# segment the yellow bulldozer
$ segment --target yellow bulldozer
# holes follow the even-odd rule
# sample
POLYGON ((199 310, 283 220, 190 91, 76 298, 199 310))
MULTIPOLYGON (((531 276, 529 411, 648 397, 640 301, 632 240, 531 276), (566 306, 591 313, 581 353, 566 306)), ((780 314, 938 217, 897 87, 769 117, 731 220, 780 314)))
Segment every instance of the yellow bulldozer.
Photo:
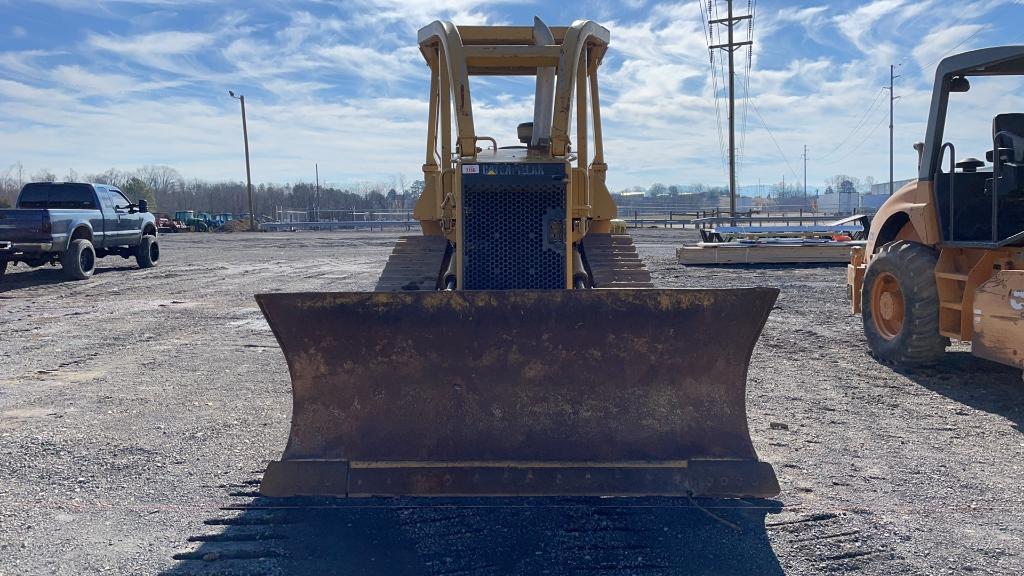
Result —
POLYGON ((872 352, 882 360, 904 368, 932 364, 940 360, 951 338, 971 343, 973 355, 1024 369, 1024 113, 997 113, 992 120, 992 149, 986 153, 986 162, 970 156, 957 160, 955 143, 942 141, 951 96, 969 91, 971 76, 1024 76, 1024 45, 981 49, 947 57, 937 67, 925 141, 915 146, 919 153, 918 178, 894 193, 874 216, 865 249, 855 249, 848 267, 848 285, 854 313, 862 314, 865 335, 872 352))
POLYGON ((746 423, 745 386, 749 357, 776 299, 777 289, 656 289, 628 235, 610 232, 617 208, 606 187, 597 73, 609 44, 609 31, 589 20, 551 29, 537 19, 533 26, 461 26, 437 21, 418 31, 419 46, 431 73, 423 193, 414 210, 423 234, 400 238, 373 293, 259 294, 256 298, 287 359, 293 386, 293 415, 289 440, 281 460, 269 464, 260 489, 265 496, 689 495, 723 497, 772 496, 780 490, 772 466, 757 459, 746 423), (517 126, 518 144, 505 146, 475 131, 471 75, 536 76, 534 120, 517 126))

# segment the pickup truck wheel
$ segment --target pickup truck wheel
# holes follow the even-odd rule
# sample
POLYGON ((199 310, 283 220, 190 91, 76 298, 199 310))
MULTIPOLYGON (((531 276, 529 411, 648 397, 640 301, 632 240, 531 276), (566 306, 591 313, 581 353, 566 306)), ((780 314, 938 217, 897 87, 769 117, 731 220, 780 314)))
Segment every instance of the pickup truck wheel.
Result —
POLYGON ((80 280, 88 279, 94 272, 96 260, 96 253, 90 241, 86 239, 78 239, 71 242, 67 251, 61 259, 64 273, 71 279, 80 280))
POLYGON ((149 235, 145 235, 136 249, 135 257, 140 268, 148 268, 156 265, 160 257, 158 241, 155 236, 149 235))
POLYGON ((8 261, 4 260, 0 260, 0 281, 2 281, 8 265, 8 261))

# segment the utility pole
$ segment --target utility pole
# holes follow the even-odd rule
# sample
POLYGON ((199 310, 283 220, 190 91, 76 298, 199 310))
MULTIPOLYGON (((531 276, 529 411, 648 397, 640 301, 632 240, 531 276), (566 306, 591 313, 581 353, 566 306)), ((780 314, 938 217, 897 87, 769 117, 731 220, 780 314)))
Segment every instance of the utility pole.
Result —
POLYGON ((730 204, 730 216, 735 216, 736 210, 735 127, 735 92, 734 52, 741 47, 752 45, 752 40, 739 42, 734 42, 734 25, 739 22, 753 18, 750 14, 739 16, 733 16, 733 0, 727 0, 727 18, 709 20, 709 27, 718 24, 727 26, 727 43, 711 45, 710 50, 720 49, 725 51, 728 55, 728 87, 729 159, 729 182, 730 204))
POLYGON ((894 80, 902 76, 895 74, 895 65, 890 65, 890 84, 888 88, 890 95, 890 119, 889 126, 890 136, 889 149, 890 162, 889 195, 893 195, 894 177, 894 120, 894 103, 897 98, 894 93, 894 80))
POLYGON ((314 197, 314 220, 318 222, 319 220, 319 210, 320 192, 318 172, 318 163, 315 163, 315 181, 316 181, 314 197))
POLYGON ((809 208, 807 201, 807 162, 808 158, 807 149, 807 145, 804 145, 803 158, 804 177, 803 180, 804 204, 805 207, 809 208))
POLYGON ((249 146, 248 139, 244 95, 238 95, 237 97, 233 91, 228 91, 231 97, 239 100, 241 104, 241 110, 245 151, 247 186, 250 221, 250 230, 256 231, 255 216, 251 179, 250 160, 249 146))

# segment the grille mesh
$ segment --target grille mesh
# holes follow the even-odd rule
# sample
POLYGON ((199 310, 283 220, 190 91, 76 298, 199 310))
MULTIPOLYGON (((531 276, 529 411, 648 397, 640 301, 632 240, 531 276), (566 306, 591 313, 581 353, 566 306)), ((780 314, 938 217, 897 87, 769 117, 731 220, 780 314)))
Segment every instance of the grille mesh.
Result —
POLYGON ((551 221, 564 220, 565 208, 564 183, 547 181, 516 184, 503 183, 463 182, 464 247, 463 252, 463 286, 467 289, 561 289, 565 287, 565 264, 564 243, 545 243, 545 234, 551 221))

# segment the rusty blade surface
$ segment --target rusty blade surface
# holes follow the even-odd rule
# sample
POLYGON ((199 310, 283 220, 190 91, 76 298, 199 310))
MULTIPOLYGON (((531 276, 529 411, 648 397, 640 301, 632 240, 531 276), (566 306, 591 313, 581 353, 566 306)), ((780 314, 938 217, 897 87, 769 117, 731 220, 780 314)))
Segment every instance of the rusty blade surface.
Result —
MULTIPOLYGON (((292 377, 294 397, 291 433, 282 461, 336 461, 369 477, 391 469, 470 470, 468 477, 496 468, 574 468, 587 478, 589 468, 626 466, 635 471, 687 468, 691 459, 757 461, 746 423, 745 384, 750 355, 779 291, 774 288, 709 290, 619 290, 257 294, 257 299, 285 354, 292 377)), ((417 491, 419 484, 406 482, 397 492, 417 491)), ((344 492, 334 485, 324 493, 344 492)))

